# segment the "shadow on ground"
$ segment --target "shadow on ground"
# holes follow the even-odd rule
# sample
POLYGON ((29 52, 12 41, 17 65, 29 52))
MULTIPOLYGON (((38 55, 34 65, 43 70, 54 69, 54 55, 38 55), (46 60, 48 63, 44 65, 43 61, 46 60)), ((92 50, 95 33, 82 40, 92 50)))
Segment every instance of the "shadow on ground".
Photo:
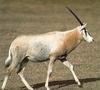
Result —
MULTIPOLYGON (((49 82, 49 86, 55 86, 57 85, 60 86, 55 89, 59 88, 63 88, 62 87, 74 84, 76 84, 75 81, 76 80, 64 80, 60 81, 53 81, 49 82)), ((84 83, 92 82, 99 81, 100 81, 100 80, 99 76, 98 78, 90 78, 80 79, 80 82, 82 83, 82 87, 84 83)), ((43 83, 37 83, 39 84, 30 85, 34 88, 37 89, 45 86, 45 82, 41 82, 43 83)), ((20 87, 23 88, 25 90, 27 90, 25 88, 27 87, 20 87)))

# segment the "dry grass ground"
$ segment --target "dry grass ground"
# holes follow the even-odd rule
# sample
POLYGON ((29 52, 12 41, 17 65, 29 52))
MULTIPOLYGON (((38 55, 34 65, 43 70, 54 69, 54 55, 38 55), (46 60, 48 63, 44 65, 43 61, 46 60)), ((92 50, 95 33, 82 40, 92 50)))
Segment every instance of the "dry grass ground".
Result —
MULTIPOLYGON (((50 86, 52 90, 100 90, 100 1, 98 0, 0 0, 0 86, 1 88, 3 77, 4 79, 4 61, 7 57, 8 51, 10 44, 16 36, 23 34, 35 34, 58 30, 59 31, 63 31, 71 29, 79 25, 75 19, 65 8, 67 5, 74 10, 77 14, 84 22, 88 23, 87 28, 91 33, 95 39, 95 43, 89 44, 85 42, 81 43, 81 44, 76 50, 72 52, 72 54, 68 57, 71 63, 75 66, 75 70, 77 75, 80 79, 83 84, 83 88, 79 88, 76 84, 74 80, 70 71, 59 62, 56 62, 55 66, 54 67, 54 72, 51 79, 50 86)), ((46 90, 44 86, 44 83, 46 78, 46 74, 48 62, 44 63, 29 63, 27 67, 25 72, 25 76, 28 82, 37 90, 46 90)), ((7 85, 6 90, 27 90, 24 86, 19 78, 14 72, 8 81, 7 85)))

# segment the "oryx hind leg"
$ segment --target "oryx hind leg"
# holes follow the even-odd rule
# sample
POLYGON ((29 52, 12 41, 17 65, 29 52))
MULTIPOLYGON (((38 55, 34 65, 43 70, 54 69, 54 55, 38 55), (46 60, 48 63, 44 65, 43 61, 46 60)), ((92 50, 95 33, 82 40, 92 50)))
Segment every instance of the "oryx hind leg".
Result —
POLYGON ((8 79, 9 75, 6 75, 3 82, 1 89, 4 90, 8 79))
POLYGON ((21 79, 21 80, 27 88, 29 90, 34 90, 28 83, 25 79, 23 73, 28 62, 29 61, 27 57, 23 59, 23 60, 19 65, 17 69, 18 69, 17 72, 21 79))
POLYGON ((7 63, 5 69, 6 67, 6 74, 1 88, 3 90, 5 89, 8 79, 11 74, 11 73, 18 63, 17 64, 17 59, 15 58, 12 59, 12 62, 8 56, 7 61, 10 61, 10 63, 8 62, 6 62, 10 64, 8 66, 7 63))

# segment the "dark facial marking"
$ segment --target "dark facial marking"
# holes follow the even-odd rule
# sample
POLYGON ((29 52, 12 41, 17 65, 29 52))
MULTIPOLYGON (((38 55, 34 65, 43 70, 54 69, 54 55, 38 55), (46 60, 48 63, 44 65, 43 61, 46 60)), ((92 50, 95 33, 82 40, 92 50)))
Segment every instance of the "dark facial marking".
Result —
POLYGON ((88 32, 88 33, 90 36, 92 35, 88 32))
POLYGON ((84 30, 86 36, 87 36, 87 32, 88 31, 84 30))

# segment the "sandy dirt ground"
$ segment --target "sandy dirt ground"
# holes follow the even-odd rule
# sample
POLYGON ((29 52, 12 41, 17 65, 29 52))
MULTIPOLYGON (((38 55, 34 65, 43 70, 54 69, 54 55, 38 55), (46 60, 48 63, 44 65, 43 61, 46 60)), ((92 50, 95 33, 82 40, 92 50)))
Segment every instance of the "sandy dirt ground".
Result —
MULTIPOLYGON (((100 0, 0 0, 0 87, 1 87, 5 73, 4 64, 5 59, 6 59, 11 42, 18 36, 24 34, 34 34, 32 35, 53 31, 63 31, 72 29, 78 26, 79 24, 71 14, 67 11, 65 7, 68 6, 74 10, 81 19, 83 22, 87 23, 87 28, 91 33, 95 40, 95 42, 90 44, 83 42, 78 46, 76 50, 71 53, 68 57, 69 61, 74 65, 75 69, 75 71, 78 77, 83 84, 83 88, 79 88, 75 82, 71 73, 60 61, 56 62, 54 68, 52 76, 50 80, 50 86, 51 90, 100 90, 100 0)), ((47 90, 44 86, 46 78, 46 74, 47 70, 48 62, 38 63, 33 63, 29 62, 25 71, 25 75, 26 79, 35 90, 47 90)), ((13 72, 7 83, 6 90, 27 90, 23 83, 21 81, 19 77, 16 73, 17 72, 13 72)))

